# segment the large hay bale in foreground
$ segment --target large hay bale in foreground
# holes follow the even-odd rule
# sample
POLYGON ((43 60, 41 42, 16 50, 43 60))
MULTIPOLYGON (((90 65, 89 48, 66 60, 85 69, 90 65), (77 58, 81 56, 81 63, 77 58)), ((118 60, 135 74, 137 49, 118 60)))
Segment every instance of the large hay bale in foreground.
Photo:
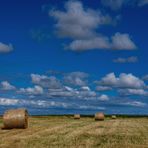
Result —
POLYGON ((3 118, 3 122, 4 126, 3 129, 9 129, 18 128, 22 128, 24 129, 28 127, 28 113, 26 109, 15 109, 11 110, 8 110, 4 113, 3 118))
POLYGON ((96 113, 95 116, 95 120, 103 121, 105 117, 104 114, 105 113, 96 113))
POLYGON ((74 117, 74 119, 80 119, 80 114, 75 114, 74 117))
POLYGON ((116 115, 112 115, 111 117, 112 119, 116 119, 117 118, 116 115))

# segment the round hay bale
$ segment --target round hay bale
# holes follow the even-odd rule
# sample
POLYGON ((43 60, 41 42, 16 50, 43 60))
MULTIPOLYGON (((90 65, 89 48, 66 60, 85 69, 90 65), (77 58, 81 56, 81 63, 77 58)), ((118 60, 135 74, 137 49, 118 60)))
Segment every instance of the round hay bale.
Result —
POLYGON ((96 113, 95 116, 95 120, 103 121, 105 117, 104 114, 105 113, 96 113))
POLYGON ((74 119, 80 119, 80 114, 75 114, 74 117, 74 119))
POLYGON ((116 119, 117 117, 114 115, 111 116, 112 119, 116 119))
POLYGON ((4 114, 3 117, 3 121, 4 127, 2 128, 6 129, 21 128, 25 129, 26 128, 28 127, 28 113, 26 109, 15 109, 11 110, 7 110, 4 114))

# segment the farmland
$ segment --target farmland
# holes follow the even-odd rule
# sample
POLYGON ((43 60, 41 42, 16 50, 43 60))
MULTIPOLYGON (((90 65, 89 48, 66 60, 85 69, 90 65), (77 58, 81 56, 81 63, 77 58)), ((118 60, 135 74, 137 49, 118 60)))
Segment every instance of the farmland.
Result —
MULTIPOLYGON (((48 116, 44 117, 29 117, 29 129, 24 129, 0 130, 0 148, 58 148, 99 148, 97 147, 106 148, 148 148, 148 118, 119 118, 115 120, 107 118, 103 121, 96 121, 90 117, 84 117, 79 120, 75 120, 70 116, 48 116)), ((2 126, 2 118, 0 118, 0 126, 2 126)))

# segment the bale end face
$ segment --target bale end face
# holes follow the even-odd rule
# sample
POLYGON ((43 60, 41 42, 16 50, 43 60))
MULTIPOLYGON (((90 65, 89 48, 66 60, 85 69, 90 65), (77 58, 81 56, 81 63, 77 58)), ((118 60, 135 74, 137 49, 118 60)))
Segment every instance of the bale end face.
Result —
POLYGON ((96 113, 95 116, 95 120, 102 121, 103 121, 105 117, 103 113, 96 113))
POLYGON ((26 129, 28 126, 28 113, 26 109, 12 109, 14 110, 9 110, 4 113, 3 118, 3 122, 4 124, 3 129, 8 129, 19 128, 26 129))
POLYGON ((74 119, 80 119, 80 114, 75 114, 74 117, 74 119))

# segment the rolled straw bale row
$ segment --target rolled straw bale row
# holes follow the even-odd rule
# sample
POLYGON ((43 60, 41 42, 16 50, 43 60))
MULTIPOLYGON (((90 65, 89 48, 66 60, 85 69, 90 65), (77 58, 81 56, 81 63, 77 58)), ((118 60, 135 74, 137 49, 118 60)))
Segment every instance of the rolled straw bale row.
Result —
POLYGON ((96 113, 95 116, 95 120, 102 121, 103 121, 105 117, 103 113, 96 113))
POLYGON ((74 119, 80 119, 80 114, 75 114, 74 117, 74 119))
POLYGON ((3 129, 9 129, 18 128, 22 128, 24 129, 28 127, 28 113, 26 109, 11 109, 13 110, 9 110, 4 113, 3 118, 3 122, 4 126, 3 129))
POLYGON ((112 119, 116 119, 117 118, 116 115, 112 115, 111 117, 112 119))

